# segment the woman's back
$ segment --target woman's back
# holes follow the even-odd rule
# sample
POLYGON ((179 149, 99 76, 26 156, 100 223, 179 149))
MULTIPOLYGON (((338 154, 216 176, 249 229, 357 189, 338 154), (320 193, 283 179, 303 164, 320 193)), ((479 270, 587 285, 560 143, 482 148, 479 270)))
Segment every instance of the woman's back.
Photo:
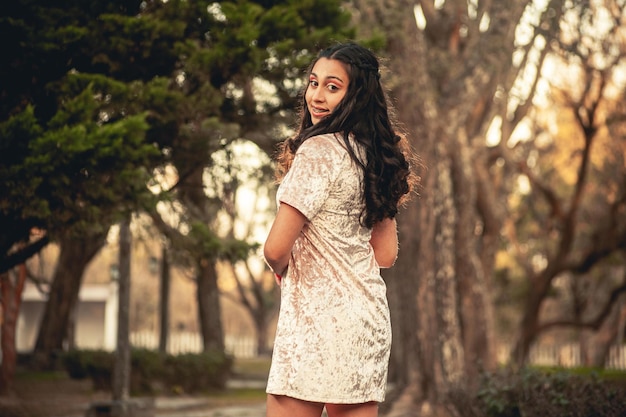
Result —
POLYGON ((383 400, 391 333, 385 287, 370 243, 371 230, 361 224, 360 219, 364 205, 362 197, 361 168, 353 162, 341 141, 331 134, 310 138, 299 148, 289 172, 284 178, 277 195, 280 204, 288 204, 298 210, 309 219, 294 245, 288 271, 281 285, 281 308, 267 392, 320 402, 347 403, 358 401, 383 400))

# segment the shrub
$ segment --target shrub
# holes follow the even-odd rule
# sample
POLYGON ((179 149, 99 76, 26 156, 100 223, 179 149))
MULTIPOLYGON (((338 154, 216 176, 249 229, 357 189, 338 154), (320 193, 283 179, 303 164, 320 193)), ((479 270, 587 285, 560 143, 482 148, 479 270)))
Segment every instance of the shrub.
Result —
POLYGON ((610 376, 596 372, 582 372, 578 370, 528 368, 516 373, 504 369, 492 374, 484 374, 479 389, 476 393, 455 389, 450 392, 450 400, 457 410, 462 410, 463 417, 500 417, 543 416, 582 417, 594 416, 601 417, 617 417, 626 416, 626 373, 619 375, 614 374, 610 376))
POLYGON ((130 389, 132 393, 148 394, 152 394, 161 390, 162 380, 162 376, 164 372, 162 354, 156 351, 145 349, 135 349, 131 351, 131 374, 130 389))
MULTIPOLYGON (((134 394, 153 394, 160 391, 193 393, 218 388, 224 388, 232 368, 232 358, 223 352, 214 351, 197 354, 186 354, 177 356, 169 355, 163 355, 158 352, 144 349, 133 349, 131 354, 130 390, 134 394)), ((66 371, 72 379, 81 379, 88 378, 92 380, 94 390, 112 391, 112 378, 115 359, 115 353, 101 350, 76 350, 64 354, 63 363, 66 371)))
POLYGON ((114 357, 113 353, 102 350, 74 350, 67 353, 63 356, 63 363, 66 371, 71 378, 78 379, 91 378, 95 390, 111 390, 111 379, 114 361, 114 357))
POLYGON ((85 351, 72 350, 66 353, 63 357, 63 365, 70 378, 75 379, 83 379, 89 376, 87 371, 86 364, 86 357, 87 352, 85 351))
POLYGON ((165 365, 166 383, 171 390, 176 391, 180 389, 185 392, 197 392, 215 388, 220 389, 224 388, 232 369, 233 361, 231 357, 220 351, 211 351, 199 354, 186 354, 175 356, 169 356, 165 358, 165 365))

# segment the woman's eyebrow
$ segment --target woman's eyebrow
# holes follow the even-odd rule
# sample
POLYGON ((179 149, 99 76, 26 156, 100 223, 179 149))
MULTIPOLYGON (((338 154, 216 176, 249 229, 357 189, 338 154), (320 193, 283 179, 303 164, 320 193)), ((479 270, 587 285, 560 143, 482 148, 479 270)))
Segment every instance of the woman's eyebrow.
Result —
MULTIPOLYGON (((340 77, 332 75, 329 76, 325 78, 330 79, 335 79, 341 82, 341 83, 345 83, 344 82, 340 77)), ((315 77, 315 78, 319 78, 316 73, 312 72, 311 75, 315 77)))
POLYGON ((330 76, 327 78, 335 79, 342 83, 344 83, 344 82, 340 77, 336 76, 330 76))

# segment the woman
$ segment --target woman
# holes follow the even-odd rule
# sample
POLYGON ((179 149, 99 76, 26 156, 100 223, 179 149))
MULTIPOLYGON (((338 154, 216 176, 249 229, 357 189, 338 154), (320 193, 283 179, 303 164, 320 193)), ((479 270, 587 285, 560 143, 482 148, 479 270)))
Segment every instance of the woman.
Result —
POLYGON ((264 246, 264 255, 281 288, 281 306, 267 390, 267 417, 319 417, 325 406, 329 417, 370 417, 378 415, 378 403, 384 400, 391 339, 391 332, 385 285, 380 275, 380 268, 391 267, 397 258, 398 244, 395 217, 402 199, 410 193, 413 181, 409 166, 405 140, 396 134, 389 117, 385 95, 381 86, 378 60, 370 50, 353 43, 335 45, 321 52, 310 68, 304 98, 300 129, 295 137, 283 142, 277 169, 282 180, 277 193, 279 208, 264 246))

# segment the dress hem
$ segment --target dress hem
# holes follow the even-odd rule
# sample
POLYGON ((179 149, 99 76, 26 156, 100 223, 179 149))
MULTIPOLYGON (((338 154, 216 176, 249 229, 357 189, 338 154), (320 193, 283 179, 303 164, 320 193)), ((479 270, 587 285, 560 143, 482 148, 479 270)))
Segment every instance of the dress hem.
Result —
POLYGON ((265 391, 267 394, 276 395, 280 395, 289 397, 294 398, 300 400, 318 403, 331 404, 359 404, 371 402, 381 403, 384 402, 385 397, 372 396, 357 398, 333 398, 331 399, 319 397, 310 397, 300 394, 277 390, 269 390, 269 389, 265 391))

